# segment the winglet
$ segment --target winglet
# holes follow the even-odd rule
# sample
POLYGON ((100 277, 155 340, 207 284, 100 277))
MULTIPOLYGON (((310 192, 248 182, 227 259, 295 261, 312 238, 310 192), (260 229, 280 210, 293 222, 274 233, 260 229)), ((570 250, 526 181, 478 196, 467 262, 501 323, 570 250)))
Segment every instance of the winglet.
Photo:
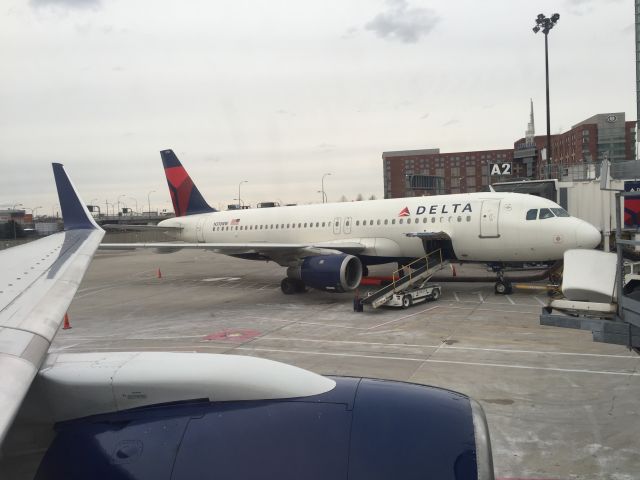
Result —
POLYGON ((80 198, 73 184, 67 175, 62 164, 58 163, 52 163, 53 170, 58 193, 59 201, 62 212, 65 230, 88 229, 101 229, 97 224, 80 198))
POLYGON ((169 149, 160 152, 176 216, 181 216, 212 212, 217 211, 209 206, 173 151, 169 149))

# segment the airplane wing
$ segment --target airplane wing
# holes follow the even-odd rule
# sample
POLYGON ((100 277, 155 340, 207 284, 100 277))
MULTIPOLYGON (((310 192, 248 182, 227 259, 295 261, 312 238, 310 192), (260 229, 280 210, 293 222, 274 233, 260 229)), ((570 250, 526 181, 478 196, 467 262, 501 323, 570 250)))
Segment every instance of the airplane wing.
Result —
POLYGON ((117 224, 106 224, 101 227, 105 230, 110 231, 167 231, 165 232, 174 231, 179 231, 183 229, 183 227, 169 226, 149 225, 137 224, 139 225, 117 224))
POLYGON ((349 241, 351 242, 290 243, 251 242, 247 243, 191 243, 169 242, 147 243, 104 243, 100 245, 100 250, 132 250, 142 248, 151 248, 156 249, 160 252, 171 252, 183 249, 201 249, 229 255, 256 255, 273 259, 292 256, 303 257, 320 254, 338 254, 342 253, 355 254, 362 252, 368 247, 364 244, 359 242, 349 241))
POLYGON ((23 245, 0 251, 0 364, 0 444, 2 443, 59 327, 95 251, 101 242, 104 232, 95 222, 78 196, 74 187, 61 164, 52 164, 60 203, 65 223, 65 231, 23 245))

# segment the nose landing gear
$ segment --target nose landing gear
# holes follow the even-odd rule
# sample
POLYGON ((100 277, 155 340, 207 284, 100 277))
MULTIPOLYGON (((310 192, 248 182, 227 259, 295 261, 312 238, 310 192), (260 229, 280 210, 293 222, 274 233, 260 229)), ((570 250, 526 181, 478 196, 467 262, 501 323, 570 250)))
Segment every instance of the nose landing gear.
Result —
POLYGON ((504 277, 504 272, 501 265, 492 264, 491 266, 492 270, 496 273, 497 278, 496 282, 494 286, 494 290, 495 294, 500 295, 505 295, 513 293, 513 287, 510 281, 504 277))

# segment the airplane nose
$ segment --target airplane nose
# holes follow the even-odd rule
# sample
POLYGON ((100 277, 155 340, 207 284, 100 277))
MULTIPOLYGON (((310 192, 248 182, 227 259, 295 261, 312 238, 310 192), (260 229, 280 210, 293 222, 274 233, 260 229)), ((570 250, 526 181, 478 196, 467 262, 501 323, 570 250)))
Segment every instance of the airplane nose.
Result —
POLYGON ((577 227, 575 231, 576 235, 576 244, 577 248, 592 249, 597 247, 600 243, 602 238, 600 233, 595 227, 590 224, 586 222, 581 222, 577 227))

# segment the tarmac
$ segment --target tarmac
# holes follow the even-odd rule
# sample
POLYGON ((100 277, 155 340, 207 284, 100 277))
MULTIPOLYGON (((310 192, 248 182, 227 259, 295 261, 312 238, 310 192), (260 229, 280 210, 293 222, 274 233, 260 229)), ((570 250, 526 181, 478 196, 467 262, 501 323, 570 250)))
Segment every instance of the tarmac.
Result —
MULTIPOLYGON (((415 305, 408 309, 367 308, 361 313, 353 312, 353 294, 334 294, 312 290, 303 294, 284 296, 278 287, 286 272, 276 264, 236 259, 201 251, 185 251, 162 255, 147 251, 97 253, 68 312, 72 329, 59 331, 50 350, 69 352, 108 351, 191 351, 259 356, 292 364, 322 374, 384 378, 439 386, 465 393, 482 403, 489 425, 497 479, 636 479, 640 474, 640 451, 636 437, 640 431, 640 356, 620 346, 592 342, 591 332, 539 326, 539 314, 548 297, 542 292, 517 292, 502 297, 493 294, 493 283, 442 283, 443 296, 438 301, 415 305)), ((382 273, 386 267, 377 267, 371 273, 382 273)))

